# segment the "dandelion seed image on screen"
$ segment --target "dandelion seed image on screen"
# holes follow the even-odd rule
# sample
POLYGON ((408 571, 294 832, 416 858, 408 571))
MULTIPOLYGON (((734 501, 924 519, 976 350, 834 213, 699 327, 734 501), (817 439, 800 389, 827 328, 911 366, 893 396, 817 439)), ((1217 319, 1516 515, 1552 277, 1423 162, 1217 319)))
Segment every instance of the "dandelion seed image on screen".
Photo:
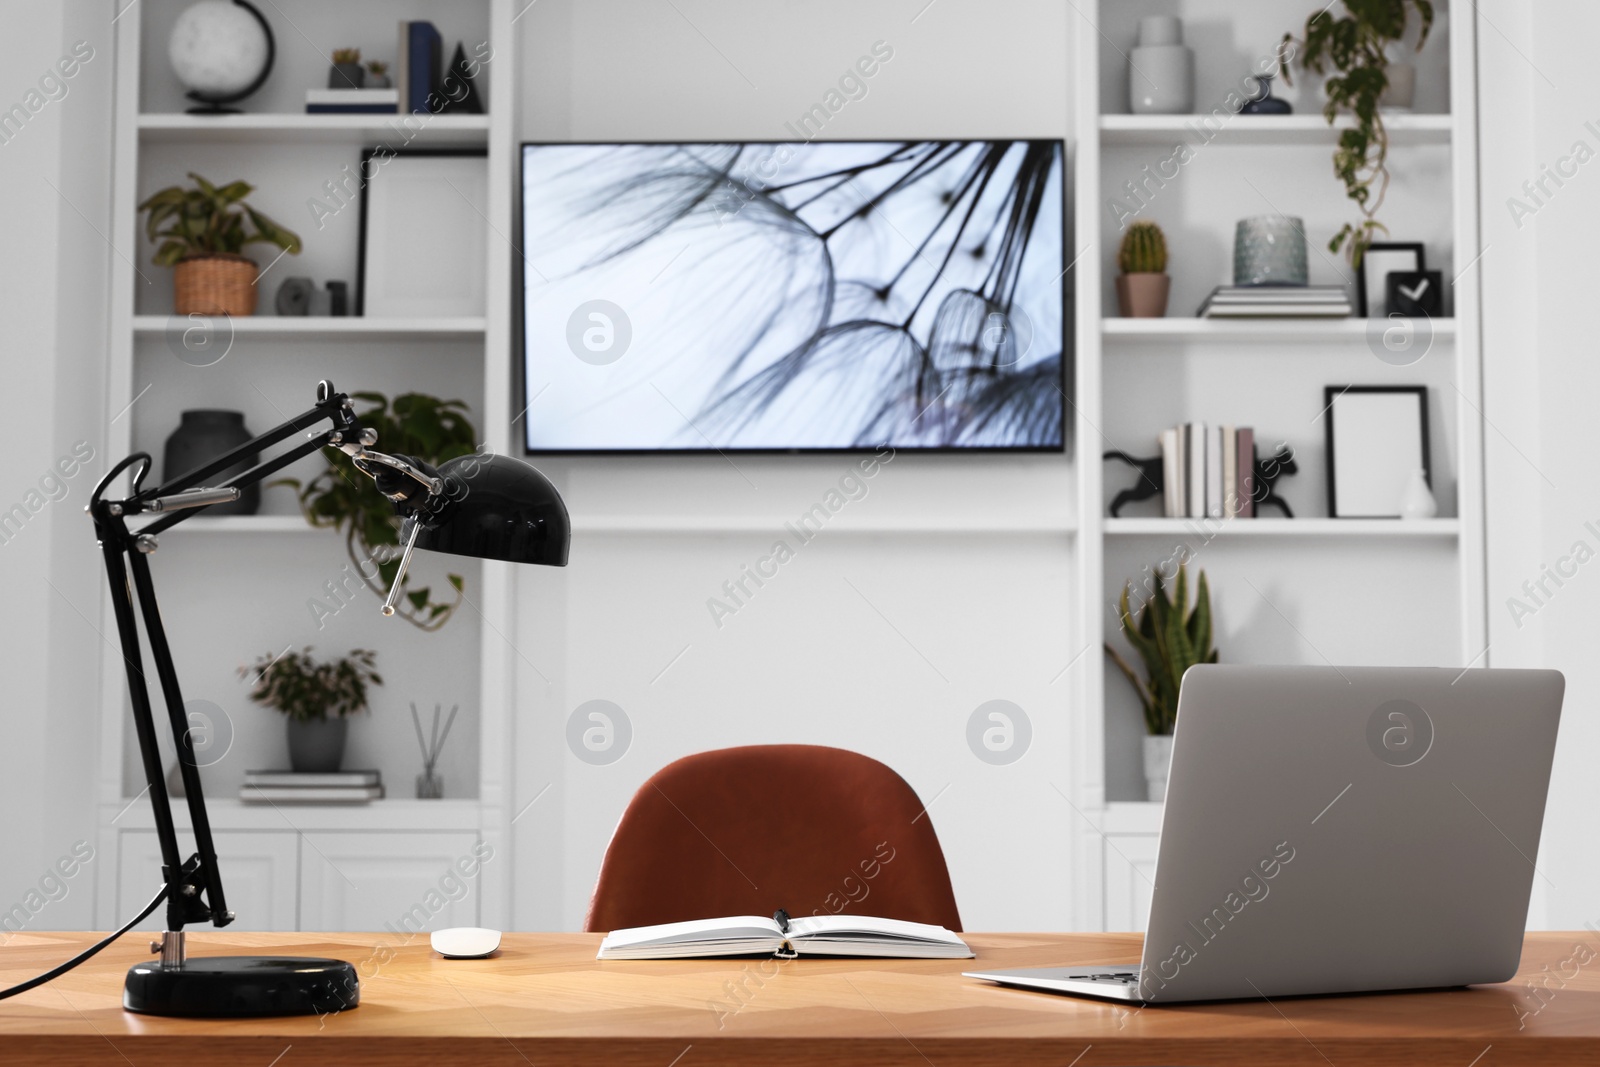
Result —
POLYGON ((1061 451, 1070 361, 1070 285, 1065 257, 1064 150, 1060 140, 689 144, 523 144, 521 261, 522 424, 529 453, 905 449, 1061 451))

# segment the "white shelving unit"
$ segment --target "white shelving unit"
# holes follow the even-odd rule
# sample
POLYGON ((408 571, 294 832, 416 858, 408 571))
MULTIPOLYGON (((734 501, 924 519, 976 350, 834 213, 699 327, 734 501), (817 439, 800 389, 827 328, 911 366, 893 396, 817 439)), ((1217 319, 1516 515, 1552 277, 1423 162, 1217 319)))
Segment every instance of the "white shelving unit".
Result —
MULTIPOLYGON (((304 206, 366 148, 483 148, 488 155, 490 217, 511 219, 516 51, 511 0, 412 4, 402 15, 433 20, 447 40, 492 41, 495 61, 485 76, 487 115, 308 115, 296 112, 298 92, 325 76, 326 49, 358 42, 376 59, 393 54, 395 13, 380 0, 327 5, 314 0, 281 0, 268 15, 280 33, 278 68, 248 115, 189 116, 163 56, 166 33, 188 0, 145 0, 116 19, 116 138, 112 245, 128 253, 113 258, 108 452, 151 452, 160 468, 162 440, 182 407, 241 408, 256 433, 310 406, 317 379, 328 376, 342 391, 423 392, 467 400, 481 441, 496 452, 509 451, 511 251, 486 221, 486 304, 482 315, 458 318, 279 318, 270 314, 276 285, 293 273, 354 281, 359 233, 352 201, 325 227, 304 206), (231 320, 231 346, 214 367, 196 368, 175 357, 168 342, 185 324, 170 312, 164 270, 152 267, 136 204, 190 170, 257 185, 250 201, 304 238, 304 255, 262 271, 258 316, 231 320)), ((480 639, 480 630, 508 631, 510 609, 497 564, 458 561, 474 603, 412 655, 399 651, 378 664, 391 686, 375 692, 373 717, 391 720, 369 733, 367 753, 384 772, 388 798, 361 805, 244 804, 205 769, 212 826, 229 861, 229 902, 247 929, 379 929, 403 916, 419 891, 476 849, 503 850, 510 821, 507 650, 480 639), (412 778, 420 765, 405 708, 407 697, 423 697, 436 677, 438 695, 467 694, 445 753, 458 761, 443 801, 412 800, 412 778)), ((242 687, 221 682, 235 665, 193 661, 194 630, 220 624, 241 638, 272 645, 316 643, 325 656, 380 632, 400 650, 417 639, 403 623, 379 632, 378 600, 348 586, 342 535, 270 509, 252 516, 194 517, 165 534, 152 564, 187 698, 212 700, 239 734, 282 730, 274 715, 246 702, 242 687), (357 607, 324 632, 297 605, 339 589, 357 607)), ((121 658, 108 642, 100 650, 103 740, 98 774, 99 848, 97 918, 112 927, 157 877, 149 803, 137 765, 121 658)), ((451 903, 450 921, 506 925, 511 864, 485 862, 466 901, 451 903)), ((183 800, 173 801, 181 835, 190 823, 183 800)), ((304 477, 319 469, 315 458, 285 472, 304 477)), ((269 490, 281 512, 293 506, 285 490, 269 490)), ((112 634, 116 624, 106 603, 101 630, 112 634)), ((159 723, 164 720, 159 688, 152 685, 159 723)))
MULTIPOLYGON (((1478 305, 1477 169, 1474 18, 1466 0, 1445 4, 1419 66, 1431 113, 1386 115, 1395 183, 1382 216, 1396 240, 1425 240, 1431 268, 1454 280, 1445 317, 1432 321, 1432 346, 1424 362, 1400 369, 1384 364, 1369 351, 1370 320, 1195 320, 1189 296, 1226 282, 1234 222, 1247 214, 1292 214, 1307 218, 1314 283, 1343 281, 1343 264, 1321 247, 1353 209, 1333 173, 1330 156, 1343 118, 1331 130, 1297 75, 1296 115, 1126 115, 1126 57, 1142 7, 1102 1, 1082 7, 1074 55, 1078 143, 1074 211, 1078 260, 1077 385, 1079 480, 1077 551, 1085 598, 1078 621, 1085 656, 1118 639, 1112 604, 1127 579, 1185 549, 1208 574, 1225 662, 1389 663, 1391 655, 1434 656, 1441 665, 1485 664, 1480 343, 1478 305), (1298 453, 1296 518, 1217 521, 1148 517, 1160 499, 1129 506, 1139 517, 1107 518, 1108 501, 1134 475, 1121 464, 1092 462, 1107 448, 1152 455, 1159 428, 1187 419, 1255 425, 1259 441, 1287 439, 1298 453), (1429 385, 1434 482, 1449 499, 1442 518, 1418 522, 1328 519, 1323 498, 1321 387, 1326 384, 1417 384, 1429 385), (1175 294, 1165 319, 1118 319, 1112 294, 1117 240, 1130 211, 1167 229, 1175 294), (1175 177, 1150 165, 1173 158, 1179 144, 1191 149, 1175 177), (1374 601, 1385 603, 1386 627, 1370 623, 1374 601), (1386 625, 1413 638, 1398 653, 1386 625)), ((1162 807, 1143 801, 1138 748, 1144 730, 1126 680, 1109 668, 1079 672, 1074 715, 1075 787, 1075 916, 1080 928, 1126 929, 1144 922, 1162 807)), ((1161 11, 1197 25, 1227 25, 1229 43, 1264 52, 1311 13, 1260 0, 1179 0, 1161 11)), ((1231 84, 1236 52, 1197 39, 1197 112, 1231 84)))

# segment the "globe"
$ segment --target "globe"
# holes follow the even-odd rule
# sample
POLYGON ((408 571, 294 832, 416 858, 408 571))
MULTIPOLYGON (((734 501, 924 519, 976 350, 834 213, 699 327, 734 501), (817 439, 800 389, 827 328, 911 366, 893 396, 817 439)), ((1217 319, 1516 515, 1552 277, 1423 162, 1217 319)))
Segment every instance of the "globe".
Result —
POLYGON ((181 14, 176 21, 169 39, 169 61, 179 80, 197 99, 222 101, 248 90, 264 72, 269 62, 271 45, 268 33, 252 9, 228 0, 200 0, 181 14))

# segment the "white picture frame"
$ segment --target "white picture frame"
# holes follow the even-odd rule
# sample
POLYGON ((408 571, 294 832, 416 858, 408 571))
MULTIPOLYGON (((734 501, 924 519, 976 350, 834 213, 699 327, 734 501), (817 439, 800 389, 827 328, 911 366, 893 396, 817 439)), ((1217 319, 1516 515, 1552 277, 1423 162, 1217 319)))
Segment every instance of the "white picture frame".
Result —
POLYGON ((1400 518, 1408 481, 1420 469, 1432 486, 1428 436, 1427 393, 1426 386, 1329 386, 1326 390, 1326 437, 1329 516, 1336 518, 1400 518))
POLYGON ((381 150, 362 153, 361 225, 356 315, 375 318, 435 318, 482 317, 486 312, 488 168, 486 152, 480 148, 400 151, 381 150))

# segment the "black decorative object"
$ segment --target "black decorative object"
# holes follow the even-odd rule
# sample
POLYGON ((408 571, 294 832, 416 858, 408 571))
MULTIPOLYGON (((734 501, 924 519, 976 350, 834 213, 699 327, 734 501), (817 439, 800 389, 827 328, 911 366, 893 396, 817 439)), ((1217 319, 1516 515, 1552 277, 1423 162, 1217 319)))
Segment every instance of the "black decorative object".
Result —
POLYGON ((1360 317, 1383 317, 1386 312, 1383 302, 1386 295, 1386 280, 1389 273, 1416 273, 1426 271, 1424 245, 1416 242, 1373 242, 1364 250, 1357 268, 1357 312, 1360 317))
POLYGON ((1125 505, 1158 496, 1164 492, 1163 456, 1158 455, 1151 458, 1137 458, 1119 450, 1104 452, 1102 459, 1119 459, 1139 472, 1139 478, 1133 487, 1119 492, 1110 505, 1110 517, 1119 518, 1121 508, 1125 505))
POLYGON ((1389 271, 1386 280, 1386 311, 1388 315, 1398 315, 1410 318, 1442 316, 1442 302, 1443 288, 1441 271, 1389 271))
POLYGON ((310 278, 297 276, 285 279, 278 289, 275 300, 275 309, 278 315, 289 317, 310 315, 315 284, 310 278))
POLYGON ((234 4, 248 12, 258 23, 266 38, 266 54, 262 68, 255 78, 242 89, 227 93, 207 93, 193 89, 186 91, 185 97, 199 105, 186 110, 188 114, 205 115, 238 114, 240 109, 224 106, 242 101, 260 89, 272 71, 275 60, 275 38, 267 21, 258 8, 246 0, 233 0, 234 4))
POLYGON ((1260 458, 1258 450, 1252 448, 1254 473, 1254 490, 1256 517, 1260 517, 1263 508, 1269 505, 1276 506, 1282 511, 1284 518, 1293 519, 1294 515, 1288 504, 1276 492, 1275 484, 1280 477, 1297 473, 1298 467, 1293 451, 1287 444, 1280 444, 1275 453, 1264 461, 1260 458))
POLYGON ((441 81, 440 90, 443 102, 440 112, 447 114, 468 114, 479 115, 484 113, 483 102, 477 88, 475 74, 466 57, 462 43, 458 42, 450 64, 441 81))
POLYGON ((346 317, 350 315, 348 283, 341 281, 328 281, 325 286, 329 297, 329 315, 336 317, 346 317))
MULTIPOLYGON (((327 447, 339 447, 358 471, 376 480, 403 520, 401 576, 424 531, 451 551, 564 566, 571 524, 558 493, 548 480, 528 465, 501 456, 471 468, 452 460, 436 472, 403 457, 374 451, 378 433, 360 422, 350 398, 322 380, 313 407, 199 467, 152 487, 143 483, 153 464, 149 453, 136 452, 114 465, 93 490, 87 507, 102 554, 124 662, 127 688, 162 864, 162 888, 137 917, 86 952, 35 981, 47 981, 89 958, 166 903, 166 919, 157 962, 135 964, 126 977, 123 1005, 129 1011, 166 1016, 231 1016, 321 1014, 354 1008, 361 1002, 357 969, 342 960, 252 956, 187 958, 184 929, 187 924, 229 925, 236 918, 227 906, 190 726, 148 559, 161 533, 208 508, 237 499, 242 490, 327 447), (195 853, 183 859, 165 780, 145 662, 146 644, 160 687, 184 785, 195 853), (232 477, 220 479, 223 472, 287 441, 290 447, 232 477), (475 524, 462 538, 451 539, 449 526, 457 522, 475 524), (127 496, 110 497, 112 486, 129 474, 127 496)), ((390 610, 401 589, 399 574, 390 594, 390 610)))
POLYGON ((1253 73, 1248 77, 1259 85, 1259 92, 1251 95, 1240 110, 1240 114, 1259 115, 1288 115, 1293 113, 1293 107, 1288 101, 1272 96, 1271 85, 1274 75, 1270 74, 1253 73))
MULTIPOLYGON (((252 435, 245 425, 243 413, 228 410, 199 409, 182 412, 180 426, 167 438, 163 459, 162 476, 170 481, 225 454, 250 440, 252 435)), ((213 515, 253 515, 260 508, 260 486, 253 485, 243 490, 237 501, 213 505, 213 515)), ((256 463, 259 456, 251 454, 222 473, 226 477, 231 477, 248 469, 256 463)))

